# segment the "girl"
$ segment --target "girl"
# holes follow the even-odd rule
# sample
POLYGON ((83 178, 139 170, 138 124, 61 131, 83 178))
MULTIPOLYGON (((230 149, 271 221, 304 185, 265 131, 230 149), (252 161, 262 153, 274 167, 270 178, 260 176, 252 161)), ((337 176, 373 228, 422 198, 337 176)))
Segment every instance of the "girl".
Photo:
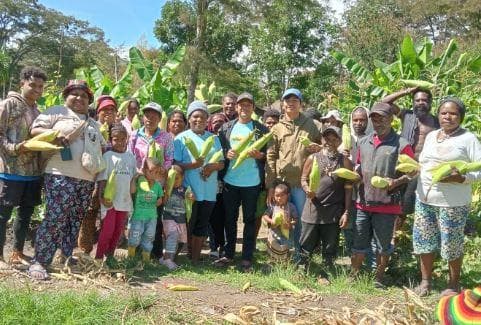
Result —
POLYGON ((175 169, 176 175, 172 192, 170 196, 164 196, 164 207, 162 215, 162 221, 165 240, 165 247, 163 257, 159 259, 159 262, 172 270, 176 269, 178 266, 173 260, 187 242, 186 212, 185 203, 186 199, 194 200, 193 194, 186 198, 185 188, 182 186, 183 178, 183 171, 178 165, 173 165, 171 168, 175 169))
POLYGON ((161 185, 156 180, 161 179, 162 166, 158 160, 151 158, 145 158, 142 170, 143 175, 138 175, 132 179, 131 186, 131 193, 135 194, 134 205, 134 210, 129 222, 128 251, 128 257, 135 257, 136 248, 140 245, 142 249, 142 260, 146 262, 150 261, 150 254, 153 246, 153 242, 156 231, 157 219, 157 207, 162 204, 163 190, 161 185))
POLYGON ((129 188, 124 185, 129 184, 136 173, 136 163, 135 158, 131 152, 126 152, 128 133, 121 123, 112 125, 111 134, 112 151, 105 152, 103 158, 107 166, 97 177, 99 192, 99 199, 101 206, 101 216, 103 220, 98 242, 96 254, 96 259, 101 259, 106 256, 109 263, 113 258, 114 251, 124 228, 126 216, 132 211, 132 201, 129 188), (113 171, 116 178, 115 195, 112 201, 108 201, 104 199, 104 192, 107 180, 113 171))
POLYGON ((267 250, 270 256, 276 259, 280 259, 287 260, 289 251, 289 235, 290 231, 293 227, 295 220, 297 220, 297 213, 294 205, 288 201, 290 192, 289 188, 285 183, 280 183, 274 187, 274 204, 268 208, 262 217, 269 227, 267 245, 267 250), (276 219, 276 215, 280 213, 282 214, 282 220, 278 221, 276 219))

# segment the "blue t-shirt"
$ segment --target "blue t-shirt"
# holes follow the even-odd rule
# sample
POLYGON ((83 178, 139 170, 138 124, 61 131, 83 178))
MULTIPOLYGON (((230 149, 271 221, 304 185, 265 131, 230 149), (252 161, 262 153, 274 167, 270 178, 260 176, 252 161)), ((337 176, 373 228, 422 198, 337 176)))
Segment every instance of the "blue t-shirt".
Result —
MULTIPOLYGON (((194 193, 196 201, 216 201, 217 187, 217 171, 214 171, 206 181, 201 176, 201 168, 191 169, 185 171, 183 185, 186 189, 189 185, 194 193)), ((185 145, 184 138, 189 137, 196 146, 199 152, 201 151, 202 145, 206 139, 213 135, 211 132, 206 131, 201 135, 195 133, 191 130, 187 130, 175 136, 174 145, 174 160, 180 163, 190 163, 195 161, 190 152, 185 145)), ((220 141, 216 136, 215 138, 214 145, 208 154, 205 160, 207 162, 215 152, 221 149, 220 141)))
MULTIPOLYGON (((249 157, 233 170, 232 169, 237 159, 232 160, 224 177, 224 182, 235 186, 244 187, 255 186, 261 183, 257 164, 255 159, 249 157)), ((253 122, 251 122, 244 124, 237 122, 234 126, 231 132, 229 141, 232 149, 241 141, 246 138, 253 129, 253 122)), ((253 139, 249 145, 251 145, 255 140, 253 139)))

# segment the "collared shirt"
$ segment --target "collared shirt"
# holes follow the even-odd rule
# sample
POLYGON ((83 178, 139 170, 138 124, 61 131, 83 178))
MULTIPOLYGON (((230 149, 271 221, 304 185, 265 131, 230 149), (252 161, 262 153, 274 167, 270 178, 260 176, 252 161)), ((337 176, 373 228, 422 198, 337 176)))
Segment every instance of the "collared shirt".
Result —
POLYGON ((159 145, 163 148, 164 156, 163 166, 167 171, 171 167, 173 160, 174 156, 174 152, 173 141, 172 136, 168 133, 164 131, 159 128, 157 128, 153 135, 150 137, 145 134, 145 127, 141 127, 140 129, 132 133, 129 142, 128 150, 133 153, 136 158, 137 165, 137 169, 141 170, 144 161, 148 154, 149 144, 152 139, 159 145))

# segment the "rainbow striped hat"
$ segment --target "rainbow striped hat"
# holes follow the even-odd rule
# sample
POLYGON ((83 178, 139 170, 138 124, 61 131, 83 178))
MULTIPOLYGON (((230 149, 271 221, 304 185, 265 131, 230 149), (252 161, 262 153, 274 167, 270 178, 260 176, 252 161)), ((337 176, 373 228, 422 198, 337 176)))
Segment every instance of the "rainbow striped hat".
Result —
POLYGON ((441 324, 446 325, 481 324, 481 285, 472 290, 465 290, 457 295, 442 297, 438 304, 436 311, 437 317, 441 324))

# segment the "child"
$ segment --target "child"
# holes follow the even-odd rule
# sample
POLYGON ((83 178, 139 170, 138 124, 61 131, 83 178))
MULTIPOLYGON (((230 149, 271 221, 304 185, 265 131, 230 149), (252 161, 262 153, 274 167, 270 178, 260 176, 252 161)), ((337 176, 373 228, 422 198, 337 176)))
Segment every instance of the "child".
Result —
POLYGON ((124 185, 130 183, 136 172, 136 163, 134 155, 130 152, 126 152, 127 140, 127 130, 120 124, 114 124, 111 130, 111 138, 112 150, 105 153, 103 157, 107 167, 97 176, 99 191, 99 200, 101 204, 101 216, 103 221, 98 241, 96 255, 96 259, 101 259, 107 255, 107 261, 111 262, 114 252, 124 228, 126 216, 132 211, 132 201, 129 188, 124 185), (111 202, 104 199, 104 192, 107 180, 113 171, 116 176, 115 196, 111 202))
MULTIPOLYGON (((177 165, 172 165, 172 168, 176 170, 176 175, 171 196, 164 196, 164 207, 162 215, 162 221, 165 240, 165 246, 163 258, 159 258, 159 262, 170 270, 175 270, 178 266, 174 261, 176 256, 187 242, 186 212, 185 203, 185 189, 182 185, 183 179, 183 171, 181 167, 177 165)), ((187 199, 194 200, 193 194, 187 199)))
POLYGON ((302 228, 300 241, 302 258, 300 263, 307 266, 313 252, 318 245, 322 244, 322 253, 323 263, 329 267, 333 265, 337 252, 340 230, 346 227, 348 223, 348 215, 351 204, 352 194, 352 185, 331 173, 341 167, 352 169, 352 164, 349 159, 348 152, 341 154, 337 149, 342 142, 340 129, 335 126, 328 126, 322 133, 325 144, 321 151, 310 155, 305 162, 301 178, 301 185, 307 197, 301 218, 302 228), (311 190, 308 183, 309 177, 313 164, 318 164, 320 176, 319 188, 311 190))
POLYGON ((288 202, 290 190, 287 184, 283 183, 280 183, 275 186, 274 193, 274 198, 275 204, 269 207, 261 218, 269 225, 267 244, 267 250, 270 256, 276 259, 287 260, 289 251, 289 232, 293 229, 294 221, 297 220, 297 214, 295 206, 292 203, 288 202), (281 213, 282 220, 277 220, 276 215, 279 216, 281 213))
POLYGON ((158 160, 153 158, 145 158, 142 169, 142 173, 133 178, 130 186, 132 194, 135 194, 134 205, 134 210, 129 222, 128 249, 128 256, 134 258, 137 246, 141 245, 142 251, 142 260, 146 262, 150 261, 150 256, 156 231, 157 217, 157 207, 162 204, 163 190, 159 182, 155 181, 161 178, 162 166, 158 160))

